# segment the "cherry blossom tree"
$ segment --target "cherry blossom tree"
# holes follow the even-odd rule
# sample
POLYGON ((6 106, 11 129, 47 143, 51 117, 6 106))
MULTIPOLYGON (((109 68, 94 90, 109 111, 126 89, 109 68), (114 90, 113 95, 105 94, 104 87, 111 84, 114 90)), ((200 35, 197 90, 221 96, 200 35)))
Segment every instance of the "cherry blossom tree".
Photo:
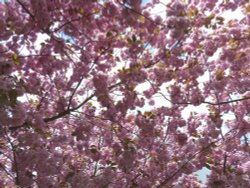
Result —
POLYGON ((249 143, 250 123, 250 29, 250 5, 248 0, 199 0, 173 1, 165 4, 157 0, 142 4, 142 0, 5 0, 0 3, 0 187, 27 187, 52 188, 86 187, 91 188, 120 187, 151 187, 198 188, 203 186, 194 173, 206 167, 210 172, 205 187, 250 187, 250 150, 249 143), (240 11, 241 19, 226 19, 224 14, 240 11), (152 12, 158 6, 165 6, 164 17, 152 12))

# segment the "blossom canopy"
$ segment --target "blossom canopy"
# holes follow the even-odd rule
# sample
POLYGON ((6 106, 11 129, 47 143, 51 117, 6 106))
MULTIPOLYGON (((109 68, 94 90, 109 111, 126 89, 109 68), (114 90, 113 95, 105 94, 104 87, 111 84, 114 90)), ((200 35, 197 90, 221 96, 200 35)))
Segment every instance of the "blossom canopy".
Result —
POLYGON ((0 187, 79 188, 107 188, 140 187, 151 188, 170 187, 179 188, 250 187, 250 148, 249 143, 250 121, 250 5, 248 0, 227 1, 229 0, 174 0, 169 3, 157 0, 150 1, 146 4, 139 0, 10 0, 0 1, 0 187), (194 175, 203 168, 208 168, 210 172, 204 184, 194 175), (164 11, 157 11, 160 6, 164 11))

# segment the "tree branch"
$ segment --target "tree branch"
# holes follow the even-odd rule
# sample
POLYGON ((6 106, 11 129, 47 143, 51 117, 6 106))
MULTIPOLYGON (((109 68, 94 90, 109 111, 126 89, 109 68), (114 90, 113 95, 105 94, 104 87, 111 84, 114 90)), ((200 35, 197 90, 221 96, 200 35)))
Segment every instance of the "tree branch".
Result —
POLYGON ((26 11, 33 20, 35 20, 35 16, 30 12, 28 8, 26 8, 24 4, 19 0, 16 0, 21 7, 26 11))
MULTIPOLYGON (((54 116, 49 118, 45 118, 43 119, 46 123, 49 122, 56 120, 70 114, 72 112, 79 109, 80 108, 90 100, 97 94, 95 92, 92 94, 83 101, 77 106, 73 108, 65 110, 66 111, 63 111, 57 115, 54 116)), ((115 84, 108 87, 109 91, 110 90, 122 84, 122 82, 119 82, 115 84)))
POLYGON ((20 184, 19 175, 18 162, 17 164, 16 150, 14 145, 9 137, 7 132, 6 131, 6 136, 9 143, 10 144, 13 155, 13 164, 14 162, 13 167, 14 171, 15 169, 16 177, 14 178, 15 180, 15 184, 18 186, 20 184))
POLYGON ((14 178, 15 179, 15 177, 13 176, 14 175, 10 173, 1 162, 0 165, 0 166, 3 170, 9 177, 10 178, 11 178, 12 182, 14 178))
POLYGON ((225 101, 224 101, 216 103, 205 101, 201 102, 203 103, 211 105, 222 105, 232 103, 246 100, 250 99, 250 97, 246 97, 242 98, 233 100, 225 101))
POLYGON ((139 11, 125 5, 127 4, 123 3, 122 3, 118 0, 119 1, 117 2, 125 8, 132 11, 133 12, 143 17, 151 22, 156 25, 162 25, 160 26, 166 27, 166 25, 162 23, 156 23, 155 21, 148 17, 144 15, 140 12, 139 11))
MULTIPOLYGON (((156 185, 156 188, 160 188, 170 181, 175 176, 191 161, 193 160, 195 156, 199 154, 204 152, 210 147, 221 140, 223 139, 221 138, 217 139, 217 140, 212 142, 209 144, 204 148, 203 148, 195 153, 182 165, 170 176, 162 181, 157 187, 156 185)), ((231 132, 235 130, 236 129, 231 129, 227 134, 227 135, 231 132)), ((228 141, 233 138, 235 137, 233 136, 232 138, 227 138, 229 139, 223 141, 228 141)), ((235 136, 237 136, 240 132, 239 130, 238 132, 235 136)))
MULTIPOLYGON (((245 100, 249 100, 250 98, 250 97, 242 97, 244 98, 237 99, 226 101, 219 102, 215 103, 207 101, 202 101, 201 104, 207 104, 215 106, 220 105, 228 104, 236 102, 244 101, 245 100)), ((180 105, 193 105, 192 103, 188 102, 174 102, 167 98, 162 92, 158 92, 163 98, 173 104, 180 105)))
POLYGON ((223 173, 226 174, 226 167, 227 157, 228 157, 226 153, 224 155, 223 170, 223 173))
MULTIPOLYGON (((69 110, 74 96, 77 90, 80 86, 84 78, 83 74, 80 78, 80 80, 79 80, 77 85, 74 89, 70 97, 69 102, 67 109, 69 110)), ((96 63, 102 55, 103 55, 110 49, 110 45, 106 48, 105 49, 105 50, 96 57, 95 58, 93 62, 93 66, 92 66, 89 71, 92 69, 92 68, 96 63)))

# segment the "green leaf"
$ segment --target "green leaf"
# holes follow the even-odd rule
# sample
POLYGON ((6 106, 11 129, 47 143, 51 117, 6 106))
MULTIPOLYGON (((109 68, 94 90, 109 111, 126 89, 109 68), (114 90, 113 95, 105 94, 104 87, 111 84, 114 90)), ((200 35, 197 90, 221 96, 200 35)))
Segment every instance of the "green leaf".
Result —
POLYGON ((133 43, 131 42, 133 41, 129 38, 127 38, 128 45, 129 44, 133 43))
POLYGON ((124 138, 124 143, 125 145, 134 144, 134 141, 129 138, 124 138))
POLYGON ((93 153, 95 154, 97 151, 97 149, 95 145, 91 145, 89 150, 93 153))
POLYGON ((207 163, 205 163, 205 167, 210 170, 211 170, 211 166, 207 163))
POLYGON ((8 101, 8 99, 6 95, 7 94, 4 94, 0 95, 0 105, 2 105, 8 101))
POLYGON ((138 187, 140 185, 134 181, 133 180, 132 186, 131 184, 130 188, 138 187))
POLYGON ((47 138, 51 137, 51 133, 49 132, 44 132, 43 135, 46 139, 47 138))
POLYGON ((236 54, 236 59, 239 59, 245 57, 247 55, 243 52, 236 54))
POLYGON ((224 70, 217 70, 215 74, 216 78, 216 80, 222 80, 224 76, 224 70))
POLYGON ((223 25, 224 23, 224 18, 220 16, 217 16, 216 19, 220 25, 223 25))
POLYGON ((18 56, 16 53, 13 53, 11 56, 12 59, 16 65, 19 65, 20 63, 18 56))
POLYGON ((8 21, 6 25, 9 29, 10 28, 13 26, 13 22, 12 21, 8 21))
POLYGON ((70 172, 66 175, 65 180, 67 181, 76 174, 74 173, 76 172, 70 172))
POLYGON ((106 37, 108 38, 112 38, 112 36, 113 36, 111 32, 110 31, 106 33, 106 37))
POLYGON ((16 100, 18 95, 17 96, 17 91, 15 90, 10 90, 8 94, 10 99, 10 102, 14 104, 16 104, 16 100))
POLYGON ((232 168, 228 167, 228 171, 231 173, 234 173, 236 171, 232 168))
POLYGON ((237 50, 238 46, 235 44, 234 43, 231 47, 232 50, 237 50))
POLYGON ((132 41, 135 42, 137 41, 137 39, 135 35, 132 36, 132 41))
POLYGON ((107 159, 107 163, 108 165, 112 163, 112 161, 108 160, 107 159))

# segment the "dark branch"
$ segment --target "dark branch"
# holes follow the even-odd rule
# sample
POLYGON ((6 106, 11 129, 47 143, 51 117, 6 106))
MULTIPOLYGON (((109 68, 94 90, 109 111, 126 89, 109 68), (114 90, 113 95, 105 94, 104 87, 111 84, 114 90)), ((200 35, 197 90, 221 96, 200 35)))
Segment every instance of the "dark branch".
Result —
POLYGON ((69 20, 64 23, 57 28, 54 29, 53 32, 56 32, 60 30, 67 25, 72 24, 72 22, 80 21, 82 19, 88 17, 92 15, 94 15, 98 13, 98 11, 96 12, 94 12, 87 15, 84 15, 84 17, 78 17, 71 20, 69 20))
POLYGON ((70 97, 67 109, 69 110, 74 96, 77 90, 80 86, 84 78, 85 77, 81 76, 79 81, 73 91, 70 97))
MULTIPOLYGON (((215 105, 213 106, 228 104, 236 102, 244 101, 245 100, 249 100, 250 98, 250 97, 243 97, 243 98, 232 100, 219 102, 215 103, 207 101, 202 101, 201 104, 204 104, 215 105)), ((158 92, 162 97, 168 101, 173 104, 180 105, 193 105, 192 103, 188 102, 174 102, 167 98, 162 92, 158 92)))
POLYGON ((0 165, 0 166, 2 169, 10 178, 15 179, 15 176, 14 178, 13 174, 10 173, 1 162, 0 165))
POLYGON ((227 157, 228 157, 225 152, 224 156, 223 169, 223 173, 226 174, 226 169, 227 157))
POLYGON ((216 103, 204 101, 205 102, 201 102, 203 103, 211 105, 221 105, 228 104, 236 102, 238 102, 250 99, 250 97, 246 97, 242 98, 233 100, 225 101, 224 101, 216 103))
MULTIPOLYGON (((74 96, 77 90, 80 86, 84 78, 83 74, 80 78, 80 80, 79 80, 77 85, 74 89, 70 97, 69 102, 67 109, 69 110, 74 96)), ((93 66, 92 66, 89 71, 90 71, 95 64, 97 63, 101 56, 105 54, 110 48, 110 44, 106 49, 105 47, 105 50, 96 57, 93 62, 93 66)))
POLYGON ((161 25, 161 26, 165 27, 167 26, 162 23, 157 23, 153 20, 150 18, 146 16, 142 13, 139 11, 127 6, 125 3, 121 3, 120 1, 117 2, 125 8, 143 17, 151 22, 156 25, 161 25))
POLYGON ((14 171, 15 169, 16 177, 13 179, 15 179, 15 183, 17 186, 20 185, 19 174, 18 164, 17 162, 16 149, 14 145, 8 135, 8 133, 6 133, 6 136, 9 143, 10 144, 13 155, 13 164, 14 162, 13 167, 14 171))
POLYGON ((79 17, 68 21, 64 23, 54 30, 53 31, 53 32, 57 32, 58 31, 67 25, 72 23, 73 22, 78 21, 83 18, 79 17))
MULTIPOLYGON (((182 165, 170 176, 163 180, 156 188, 160 188, 162 187, 178 174, 178 173, 182 171, 183 168, 187 165, 188 165, 189 162, 193 160, 195 156, 199 154, 207 151, 207 149, 208 149, 215 144, 221 140, 223 139, 221 138, 218 139, 208 144, 207 146, 196 152, 182 165)), ((223 140, 223 142, 226 141, 230 141, 228 140, 232 139, 240 133, 240 131, 238 131, 233 137, 229 137, 227 140, 223 140)), ((228 135, 236 129, 232 129, 226 134, 228 135)))
POLYGON ((66 115, 70 114, 70 110, 66 110, 62 112, 57 115, 54 116, 49 118, 44 118, 44 120, 43 118, 44 122, 48 123, 47 122, 53 121, 60 118, 65 116, 66 115))
MULTIPOLYGON (((72 112, 77 110, 87 103, 89 101, 94 97, 96 93, 95 92, 92 94, 83 101, 77 106, 73 108, 69 109, 68 109, 60 113, 59 114, 49 118, 44 118, 44 120, 46 123, 49 122, 56 120, 70 114, 72 112)), ((108 87, 109 90, 111 90, 116 87, 122 84, 122 82, 119 82, 115 84, 108 87)))
POLYGON ((30 12, 28 8, 26 8, 24 4, 19 0, 16 0, 21 7, 26 11, 33 20, 35 20, 35 19, 34 15, 30 12))

